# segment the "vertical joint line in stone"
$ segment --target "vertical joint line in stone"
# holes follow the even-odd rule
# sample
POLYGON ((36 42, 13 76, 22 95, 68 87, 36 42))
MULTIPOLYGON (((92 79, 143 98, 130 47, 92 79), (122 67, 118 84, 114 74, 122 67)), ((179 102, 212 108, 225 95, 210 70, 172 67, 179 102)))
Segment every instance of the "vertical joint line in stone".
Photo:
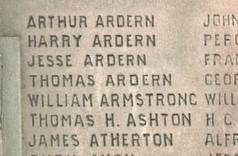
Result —
POLYGON ((2 107, 3 109, 2 104, 2 75, 3 77, 2 73, 3 75, 2 70, 3 67, 2 62, 2 55, 0 52, 0 131, 2 129, 2 125, 3 121, 2 123, 3 117, 3 112, 2 112, 3 110, 2 107))

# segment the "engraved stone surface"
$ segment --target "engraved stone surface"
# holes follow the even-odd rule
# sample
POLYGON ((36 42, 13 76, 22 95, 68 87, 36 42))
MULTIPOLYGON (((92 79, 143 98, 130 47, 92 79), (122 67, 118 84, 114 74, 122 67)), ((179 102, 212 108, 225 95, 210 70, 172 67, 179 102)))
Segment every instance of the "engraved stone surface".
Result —
POLYGON ((21 48, 21 70, 22 136, 22 147, 24 156, 155 156, 159 155, 172 156, 238 156, 238 150, 238 97, 237 93, 238 77, 237 71, 238 59, 238 37, 237 33, 238 19, 238 0, 176 0, 172 1, 162 0, 98 0, 94 1, 86 0, 39 0, 31 1, 23 0, 15 5, 15 0, 2 1, 0 35, 19 36, 21 48))

